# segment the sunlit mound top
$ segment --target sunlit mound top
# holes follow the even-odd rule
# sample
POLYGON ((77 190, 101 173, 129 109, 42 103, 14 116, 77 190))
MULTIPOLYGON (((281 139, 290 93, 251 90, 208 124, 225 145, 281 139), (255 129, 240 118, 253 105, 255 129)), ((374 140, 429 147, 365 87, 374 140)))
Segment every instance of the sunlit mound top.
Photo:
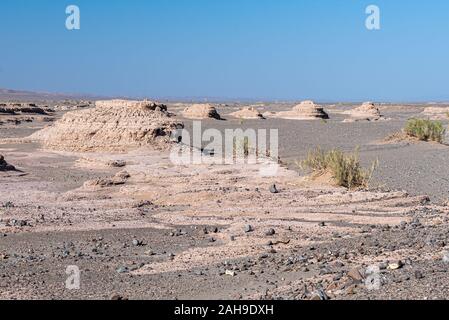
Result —
POLYGON ((29 139, 41 142, 44 147, 57 150, 86 152, 91 151, 124 151, 146 146, 161 149, 169 147, 171 134, 174 130, 184 127, 182 123, 171 119, 164 104, 148 101, 109 100, 111 101, 96 101, 96 107, 92 109, 69 112, 64 115, 62 119, 56 122, 51 126, 33 134, 29 139))
POLYGON ((210 119, 208 118, 220 120, 222 119, 215 108, 212 105, 208 104, 194 104, 184 110, 182 114, 185 118, 192 119, 198 119, 196 120, 205 119, 210 119))

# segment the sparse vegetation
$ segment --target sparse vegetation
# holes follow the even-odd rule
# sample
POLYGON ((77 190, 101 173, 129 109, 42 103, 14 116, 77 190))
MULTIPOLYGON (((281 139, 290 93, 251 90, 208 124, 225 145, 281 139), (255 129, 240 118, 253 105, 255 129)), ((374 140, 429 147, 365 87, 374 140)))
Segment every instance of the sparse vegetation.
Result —
POLYGON ((404 129, 404 133, 409 136, 414 137, 422 141, 434 141, 440 143, 444 142, 443 141, 446 130, 443 125, 441 121, 435 121, 424 119, 409 119, 404 129))
POLYGON ((352 189, 355 188, 363 188, 368 186, 374 171, 377 167, 378 163, 377 161, 373 163, 370 169, 365 169, 361 166, 357 149, 352 153, 347 154, 337 149, 326 152, 318 148, 309 152, 307 158, 299 163, 299 166, 303 169, 308 169, 319 175, 327 173, 331 173, 334 180, 337 185, 352 189))

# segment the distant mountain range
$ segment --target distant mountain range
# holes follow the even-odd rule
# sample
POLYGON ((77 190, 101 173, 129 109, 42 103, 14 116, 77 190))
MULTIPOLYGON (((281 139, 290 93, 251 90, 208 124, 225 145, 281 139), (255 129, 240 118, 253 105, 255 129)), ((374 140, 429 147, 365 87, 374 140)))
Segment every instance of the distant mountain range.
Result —
POLYGON ((26 91, 20 90, 4 89, 0 88, 0 101, 49 101, 72 100, 93 100, 104 99, 108 97, 95 96, 93 95, 55 93, 41 92, 26 91))

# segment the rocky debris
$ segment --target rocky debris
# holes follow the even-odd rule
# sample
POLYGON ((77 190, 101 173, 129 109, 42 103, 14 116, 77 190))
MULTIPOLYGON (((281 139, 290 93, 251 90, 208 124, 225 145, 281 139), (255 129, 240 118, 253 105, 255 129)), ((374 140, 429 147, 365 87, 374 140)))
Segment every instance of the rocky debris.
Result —
POLYGON ((267 236, 271 236, 275 235, 276 232, 275 231, 273 228, 271 228, 269 229, 265 232, 266 237, 267 236))
POLYGON ((211 119, 222 120, 221 116, 219 114, 216 109, 212 105, 208 104, 194 104, 184 110, 182 114, 185 118, 192 119, 211 119))
POLYGON ((297 105, 290 111, 279 112, 276 116, 280 118, 286 119, 297 120, 306 120, 325 119, 329 119, 329 115, 325 112, 323 107, 317 105, 312 101, 304 101, 297 105))
POLYGON ((349 115, 352 117, 349 119, 344 120, 344 122, 368 121, 374 121, 385 120, 385 116, 381 115, 379 108, 373 103, 371 102, 365 102, 359 107, 355 108, 355 109, 344 112, 344 113, 349 115))
POLYGON ((432 120, 449 120, 449 107, 428 107, 427 109, 426 107, 422 113, 423 116, 432 120))
POLYGON ((8 164, 5 160, 3 155, 0 155, 0 172, 3 171, 3 172, 8 171, 16 171, 16 168, 12 165, 8 164))
POLYGON ((231 116, 242 119, 265 119, 264 117, 256 108, 252 107, 246 107, 229 115, 231 116))
POLYGON ((149 101, 136 101, 112 100, 110 101, 97 101, 96 108, 84 110, 69 112, 51 126, 43 129, 31 135, 28 139, 32 141, 39 141, 46 147, 50 149, 79 152, 102 151, 116 151, 121 152, 142 147, 150 147, 156 149, 167 149, 171 144, 171 135, 173 131, 183 127, 182 123, 172 120, 166 110, 167 106, 149 101))

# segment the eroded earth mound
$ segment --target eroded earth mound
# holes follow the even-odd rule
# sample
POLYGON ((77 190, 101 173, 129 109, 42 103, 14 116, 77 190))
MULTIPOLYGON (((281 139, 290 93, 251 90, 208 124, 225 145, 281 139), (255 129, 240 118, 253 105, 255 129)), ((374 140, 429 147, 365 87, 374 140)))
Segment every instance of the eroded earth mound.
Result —
POLYGON ((42 142, 46 148, 67 151, 122 151, 147 146, 162 150, 170 144, 170 136, 173 131, 183 127, 182 123, 172 120, 167 112, 167 106, 149 101, 134 101, 113 100, 109 101, 98 101, 95 108, 66 113, 61 120, 57 121, 54 125, 43 129, 30 136, 31 140, 42 142))
POLYGON ((183 115, 185 118, 192 119, 207 119, 211 118, 213 119, 222 120, 221 116, 219 114, 216 109, 212 105, 208 104, 195 104, 183 110, 183 115))
POLYGON ((366 102, 361 105, 361 106, 349 111, 344 112, 352 117, 350 119, 346 119, 345 122, 366 121, 372 121, 385 120, 385 117, 381 114, 379 109, 374 103, 370 102, 366 102))
POLYGON ((304 101, 294 107, 291 111, 279 112, 277 117, 286 119, 299 120, 304 120, 325 119, 329 119, 328 115, 321 106, 317 105, 312 101, 304 101))
POLYGON ((246 107, 229 115, 231 115, 231 116, 242 119, 264 119, 264 117, 256 108, 252 107, 246 107))
POLYGON ((449 107, 427 107, 421 114, 433 120, 448 120, 449 118, 449 107))

